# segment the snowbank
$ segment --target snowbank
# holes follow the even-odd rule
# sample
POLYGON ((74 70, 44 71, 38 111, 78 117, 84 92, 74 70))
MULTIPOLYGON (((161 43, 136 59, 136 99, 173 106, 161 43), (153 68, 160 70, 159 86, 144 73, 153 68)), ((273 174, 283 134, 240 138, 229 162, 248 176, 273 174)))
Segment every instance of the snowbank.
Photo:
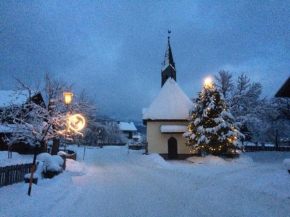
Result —
POLYGON ((216 156, 208 155, 210 156, 202 157, 190 157, 186 159, 187 161, 197 164, 214 165, 223 165, 227 164, 227 161, 226 161, 222 158, 216 156))
POLYGON ((87 172, 85 167, 83 163, 78 162, 71 159, 66 159, 66 169, 65 171, 73 176, 81 176, 86 174, 87 172))
POLYGON ((290 170, 290 158, 286 158, 288 159, 284 159, 283 162, 283 166, 288 170, 290 170))
POLYGON ((159 154, 154 153, 147 155, 145 155, 143 156, 147 159, 145 160, 148 161, 147 166, 149 162, 152 166, 157 166, 159 168, 166 167, 170 167, 171 165, 171 164, 164 160, 159 154))
POLYGON ((244 154, 241 154, 239 158, 230 158, 226 159, 219 157, 210 155, 205 157, 192 157, 185 159, 188 161, 196 164, 213 165, 227 165, 232 163, 245 164, 251 164, 253 163, 253 159, 250 157, 244 154))
POLYGON ((247 164, 253 164, 254 162, 252 158, 246 154, 240 154, 239 158, 229 160, 234 162, 236 163, 247 164))

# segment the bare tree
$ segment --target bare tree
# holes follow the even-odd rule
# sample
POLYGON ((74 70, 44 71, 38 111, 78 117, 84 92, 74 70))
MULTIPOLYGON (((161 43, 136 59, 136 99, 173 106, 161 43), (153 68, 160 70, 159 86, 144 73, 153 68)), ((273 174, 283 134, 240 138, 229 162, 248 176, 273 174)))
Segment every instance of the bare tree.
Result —
POLYGON ((127 141, 127 139, 120 129, 119 128, 116 122, 106 122, 103 124, 102 133, 102 139, 104 143, 113 143, 111 144, 118 143, 123 143, 127 141))
MULTIPOLYGON (((21 80, 17 79, 20 85, 16 94, 27 94, 27 99, 26 103, 19 105, 11 105, 8 112, 6 112, 7 116, 13 123, 13 132, 11 137, 7 138, 9 144, 19 141, 23 142, 32 146, 41 146, 42 152, 46 151, 47 145, 47 140, 59 138, 59 136, 66 135, 67 139, 73 136, 78 132, 66 131, 66 123, 67 113, 62 101, 62 84, 51 79, 51 78, 47 73, 46 78, 45 92, 49 98, 49 105, 41 104, 37 103, 34 99, 35 92, 21 80)), ((82 107, 75 101, 72 110, 75 109, 79 111, 82 107)))
MULTIPOLYGON (((62 95, 67 84, 65 83, 61 80, 57 79, 52 75, 46 72, 45 77, 45 81, 44 92, 46 96, 48 103, 48 108, 50 117, 51 117, 55 116, 58 111, 54 110, 59 107, 62 106, 62 95)), ((58 135, 54 135, 56 136, 52 138, 53 140, 52 151, 50 152, 54 155, 57 154, 60 144, 60 136, 58 135)), ((57 125, 52 125, 53 130, 59 130, 57 125)))
POLYGON ((226 98, 227 98, 233 89, 234 86, 232 78, 232 74, 231 74, 227 71, 226 71, 223 70, 218 72, 218 75, 214 75, 214 78, 217 80, 216 85, 219 90, 224 96, 226 98))
POLYGON ((61 115, 51 117, 48 110, 45 105, 39 104, 33 101, 32 98, 28 98, 26 103, 19 105, 12 105, 12 109, 10 106, 10 112, 7 113, 8 118, 9 118, 13 121, 12 136, 6 138, 9 144, 18 142, 22 142, 28 144, 32 146, 41 146, 42 151, 46 151, 46 144, 48 140, 54 137, 57 131, 53 130, 51 126, 54 125, 58 125, 63 127, 63 116, 59 116, 61 115))
POLYGON ((265 123, 264 117, 272 109, 266 98, 260 99, 261 94, 262 90, 262 85, 258 82, 253 82, 243 73, 237 78, 236 82, 232 82, 232 75, 228 72, 222 71, 217 75, 215 77, 217 81, 219 89, 226 95, 226 100, 230 108, 230 110, 234 116, 237 124, 239 125, 242 131, 246 135, 248 135, 247 138, 252 138, 253 140, 257 140, 262 141, 263 133, 258 125, 265 123))

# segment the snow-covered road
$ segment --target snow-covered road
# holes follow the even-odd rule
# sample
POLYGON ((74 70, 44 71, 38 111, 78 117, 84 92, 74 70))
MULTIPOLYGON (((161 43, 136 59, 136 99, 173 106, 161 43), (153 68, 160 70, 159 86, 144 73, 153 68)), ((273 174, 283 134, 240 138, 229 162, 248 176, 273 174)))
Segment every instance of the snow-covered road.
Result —
POLYGON ((142 156, 137 152, 132 152, 128 155, 125 149, 107 147, 107 148, 87 151, 86 161, 88 172, 86 176, 73 177, 73 182, 77 187, 70 197, 66 197, 58 206, 46 215, 49 216, 163 216, 287 216, 290 212, 290 192, 289 186, 290 176, 276 164, 265 164, 233 163, 232 167, 228 165, 206 166, 174 161, 170 163, 164 162, 158 155, 148 156, 142 156), (280 182, 288 178, 288 183, 278 183, 280 178, 280 182), (270 184, 268 191, 262 188, 270 184), (281 173, 279 178, 277 176, 277 170, 281 173), (288 186, 278 186, 284 184, 288 186), (265 177, 257 177, 260 175, 265 177))
POLYGON ((32 197, 26 196, 27 185, 17 184, 0 189, 0 216, 47 216, 51 217, 64 216, 122 216, 126 217, 135 216, 232 216, 289 216, 290 210, 290 175, 282 168, 282 159, 290 155, 286 153, 257 153, 249 154, 256 162, 252 162, 248 157, 232 162, 211 158, 196 161, 192 163, 185 161, 174 161, 166 162, 155 153, 148 156, 142 155, 142 151, 132 151, 128 154, 126 148, 114 147, 106 147, 102 149, 87 149, 85 162, 87 173, 82 176, 71 176, 69 170, 63 174, 51 180, 42 180, 38 186, 33 186, 32 197))

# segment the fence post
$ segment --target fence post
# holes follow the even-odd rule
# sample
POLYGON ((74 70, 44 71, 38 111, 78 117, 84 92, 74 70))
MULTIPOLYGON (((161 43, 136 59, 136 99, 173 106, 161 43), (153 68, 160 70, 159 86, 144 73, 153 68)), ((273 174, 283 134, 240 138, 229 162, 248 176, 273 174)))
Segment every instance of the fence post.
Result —
POLYGON ((6 167, 5 170, 5 182, 4 184, 6 187, 9 183, 9 167, 6 167))

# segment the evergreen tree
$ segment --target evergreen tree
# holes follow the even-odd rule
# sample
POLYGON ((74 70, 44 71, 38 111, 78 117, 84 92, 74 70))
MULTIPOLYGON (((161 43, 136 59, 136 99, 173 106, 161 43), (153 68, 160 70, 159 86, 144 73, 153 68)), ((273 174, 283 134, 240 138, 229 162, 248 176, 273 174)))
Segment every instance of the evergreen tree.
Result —
POLYGON ((223 94, 216 88, 211 80, 205 83, 202 90, 199 94, 198 98, 195 99, 195 108, 191 111, 190 118, 190 122, 188 127, 188 131, 184 135, 188 140, 188 145, 195 149, 199 150, 202 155, 207 154, 219 155, 228 154, 235 154, 237 149, 240 149, 242 146, 240 139, 244 137, 242 133, 240 133, 239 128, 234 122, 234 118, 229 110, 224 98, 223 94))

